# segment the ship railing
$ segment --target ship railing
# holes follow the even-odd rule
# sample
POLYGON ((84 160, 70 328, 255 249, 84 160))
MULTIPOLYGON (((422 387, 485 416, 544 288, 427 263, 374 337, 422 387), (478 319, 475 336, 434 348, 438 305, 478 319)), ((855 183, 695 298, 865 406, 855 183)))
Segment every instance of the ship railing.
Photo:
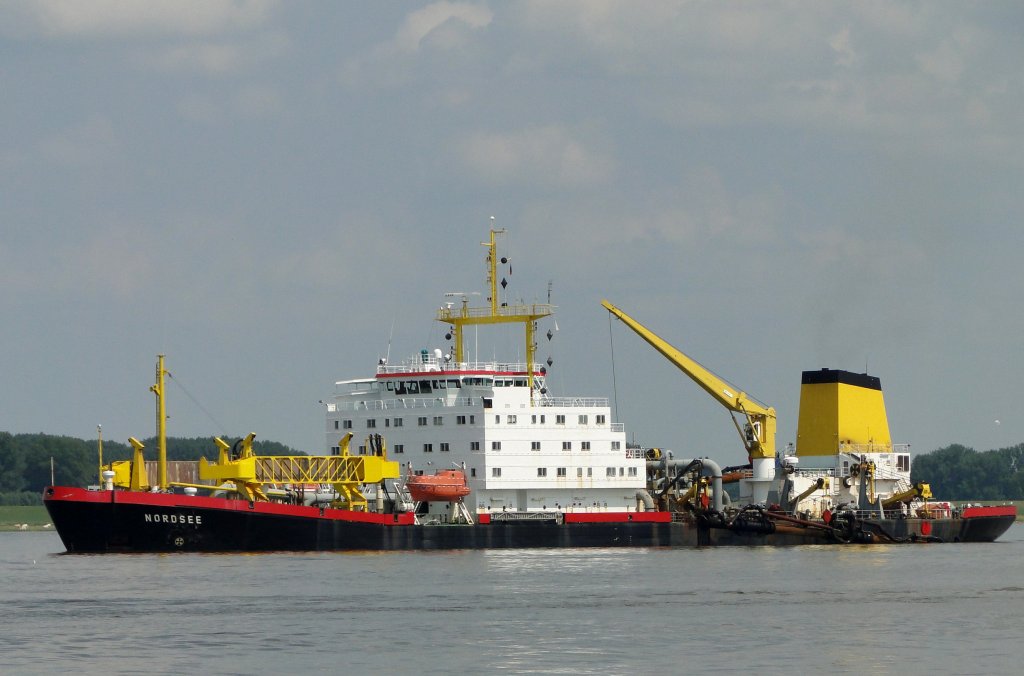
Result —
POLYGON ((608 398, 590 397, 549 397, 538 400, 537 405, 544 407, 587 407, 591 408, 600 407, 606 407, 610 404, 608 398))
POLYGON ((534 521, 549 522, 553 521, 560 522, 564 518, 561 512, 549 511, 490 511, 490 518, 492 522, 501 521, 534 521))
POLYGON ((495 316, 514 318, 533 317, 542 317, 553 314, 555 306, 548 304, 503 304, 497 308, 497 314, 493 315, 490 306, 482 307, 454 306, 450 308, 440 308, 437 315, 438 321, 450 321, 460 318, 484 318, 495 316))
MULTIPOLYGON (((428 356, 421 358, 415 357, 399 364, 382 364, 377 366, 377 375, 414 373, 419 374, 424 372, 457 374, 461 372, 489 372, 515 374, 523 374, 527 371, 526 362, 506 362, 490 361, 460 362, 454 363, 432 356, 428 356)), ((535 363, 535 370, 538 374, 539 365, 535 363)))
POLYGON ((459 397, 452 399, 441 397, 422 397, 414 398, 405 397, 396 399, 380 400, 366 400, 354 402, 338 402, 334 410, 341 411, 374 411, 456 407, 478 407, 482 405, 482 400, 478 397, 459 397))
POLYGON ((897 444, 863 444, 841 443, 838 449, 838 453, 855 454, 859 455, 866 454, 905 454, 910 452, 910 444, 903 443, 897 444))

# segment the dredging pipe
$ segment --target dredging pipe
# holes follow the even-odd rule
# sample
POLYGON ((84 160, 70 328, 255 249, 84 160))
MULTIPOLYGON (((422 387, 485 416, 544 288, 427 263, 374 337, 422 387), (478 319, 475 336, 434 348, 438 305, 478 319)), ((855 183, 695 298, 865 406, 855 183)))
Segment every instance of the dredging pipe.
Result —
POLYGON ((714 461, 706 458, 692 459, 669 459, 667 455, 660 460, 648 460, 646 464, 647 470, 663 470, 667 478, 670 470, 685 467, 696 462, 700 464, 701 476, 708 476, 712 477, 713 499, 713 508, 717 511, 723 510, 723 499, 722 468, 714 461))

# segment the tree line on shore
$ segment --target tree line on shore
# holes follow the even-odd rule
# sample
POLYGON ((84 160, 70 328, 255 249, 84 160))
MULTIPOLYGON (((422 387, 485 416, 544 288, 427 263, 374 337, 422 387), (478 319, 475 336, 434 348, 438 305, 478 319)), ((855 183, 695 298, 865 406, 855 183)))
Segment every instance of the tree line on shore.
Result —
MULTIPOLYGON (((98 482, 97 441, 45 434, 12 434, 0 431, 0 504, 41 504, 41 490, 51 483, 51 460, 54 484, 82 486, 98 482)), ((912 482, 929 482, 933 494, 939 499, 956 500, 1024 500, 1024 445, 980 452, 965 446, 955 444, 916 456, 912 465, 912 482)), ((167 460, 216 459, 216 447, 213 437, 168 437, 167 442, 167 460)), ((130 459, 131 449, 128 444, 111 441, 103 441, 103 462, 130 459)), ((300 455, 296 450, 278 442, 256 440, 253 448, 259 455, 300 455)), ((155 459, 157 443, 153 437, 144 440, 146 459, 155 459)))
MULTIPOLYGON (((0 431, 0 504, 15 505, 41 505, 41 493, 44 487, 51 484, 51 457, 53 483, 57 485, 83 486, 98 483, 98 440, 84 440, 72 437, 43 434, 14 434, 0 431)), ((167 459, 193 461, 203 457, 214 461, 217 457, 217 448, 213 437, 167 437, 167 459)), ((131 447, 125 443, 103 440, 103 463, 131 458, 131 447)), ((256 440, 253 445, 254 452, 261 455, 303 455, 279 442, 256 440)), ((147 460, 155 460, 157 456, 157 440, 153 437, 141 440, 145 447, 144 454, 147 460)), ((225 438, 230 444, 236 437, 225 438)))

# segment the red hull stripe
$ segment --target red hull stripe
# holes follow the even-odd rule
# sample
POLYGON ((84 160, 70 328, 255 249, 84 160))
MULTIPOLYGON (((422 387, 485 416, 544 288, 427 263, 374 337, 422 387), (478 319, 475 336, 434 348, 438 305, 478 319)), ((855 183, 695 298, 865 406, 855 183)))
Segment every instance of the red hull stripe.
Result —
POLYGON ((564 514, 564 523, 604 523, 627 522, 660 523, 667 523, 671 521, 671 514, 667 512, 611 512, 585 513, 569 512, 564 514))
POLYGON ((201 496, 188 496, 177 494, 122 491, 94 491, 71 487, 52 487, 53 494, 44 497, 45 501, 134 504, 156 507, 187 509, 194 508, 227 511, 237 511, 300 517, 386 525, 410 525, 414 523, 414 513, 386 514, 353 511, 265 502, 253 502, 201 496))
POLYGON ((1016 506, 1010 505, 1008 506, 983 506, 966 508, 962 513, 962 518, 966 519, 984 517, 1013 516, 1017 516, 1017 510, 1016 506))

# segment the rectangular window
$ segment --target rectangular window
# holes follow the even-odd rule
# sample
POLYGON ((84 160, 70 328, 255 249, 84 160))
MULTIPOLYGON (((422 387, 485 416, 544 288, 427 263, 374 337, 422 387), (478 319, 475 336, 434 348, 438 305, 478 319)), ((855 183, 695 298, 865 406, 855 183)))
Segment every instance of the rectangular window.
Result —
POLYGON ((565 451, 570 451, 572 448, 572 442, 570 441, 563 441, 562 444, 562 450, 565 451))
POLYGON ((476 477, 476 468, 474 467, 475 468, 471 468, 471 477, 476 477))
POLYGON ((394 427, 403 427, 403 418, 399 417, 400 418, 395 418, 393 424, 394 427))
POLYGON ((449 452, 450 450, 449 443, 447 442, 441 442, 440 445, 440 452, 449 452))
POLYGON ((593 469, 592 467, 588 467, 587 470, 587 476, 588 478, 593 476, 593 469))
POLYGON ((596 424, 601 425, 605 424, 605 415, 601 414, 597 415, 596 416, 596 424))
POLYGON ((609 477, 615 477, 616 473, 614 467, 607 467, 606 470, 606 476, 609 477))
POLYGON ((469 424, 475 424, 475 415, 470 415, 469 420, 469 424))
POLYGON ((589 424, 588 423, 588 416, 586 415, 579 415, 578 418, 578 424, 583 425, 589 424))
POLYGON ((541 449, 541 442, 537 441, 533 441, 532 443, 531 441, 531 450, 534 451, 540 451, 541 449))
POLYGON ((537 414, 536 416, 535 414, 531 416, 531 424, 536 424, 537 422, 537 414))
POLYGON ((586 451, 592 450, 591 449, 591 442, 589 441, 582 441, 581 444, 581 450, 586 451))
POLYGON ((423 449, 425 453, 430 453, 433 451, 432 446, 433 445, 429 443, 425 443, 423 449))
POLYGON ((464 415, 461 415, 457 416, 457 423, 458 425, 462 425, 466 424, 466 416, 464 415))
POLYGON ((499 467, 493 467, 492 470, 492 477, 501 477, 501 468, 499 467))
POLYGON ((374 419, 367 419, 366 424, 367 428, 375 428, 376 426, 376 420, 374 419))
POLYGON ((335 430, 339 429, 340 424, 338 420, 335 420, 334 423, 334 428, 335 430))
POLYGON ((491 446, 492 450, 501 450, 501 442, 499 441, 493 441, 491 446))
POLYGON ((517 422, 517 416, 515 415, 508 415, 507 418, 507 424, 516 424, 517 422))
POLYGON ((473 451, 479 451, 480 449, 480 442, 476 441, 472 441, 471 443, 470 441, 470 450, 473 451))
POLYGON ((390 427, 391 423, 391 419, 385 418, 385 427, 390 427))
POLYGON ((537 476, 540 477, 546 477, 547 475, 547 468, 537 468, 537 476))
POLYGON ((564 425, 565 423, 565 415, 556 415, 556 424, 564 425))
POLYGON ((418 426, 426 426, 427 424, 427 419, 425 416, 421 416, 417 418, 417 422, 418 426))
POLYGON ((495 415, 495 424, 500 424, 500 415, 495 415))
POLYGON ((578 467, 577 470, 577 476, 578 478, 582 478, 583 474, 583 469, 582 467, 578 467))
POLYGON ((352 429, 353 425, 353 421, 351 419, 347 419, 343 421, 343 429, 352 429))
POLYGON ((611 450, 620 450, 620 443, 622 442, 616 441, 612 441, 611 444, 611 450))
POLYGON ((908 455, 901 454, 897 456, 897 470, 906 472, 910 470, 910 456, 908 455))
POLYGON ((618 476, 620 477, 624 476, 624 469, 623 467, 619 467, 618 470, 618 476))
POLYGON ((563 478, 567 476, 567 469, 564 467, 560 467, 556 469, 557 477, 563 477, 563 478))
POLYGON ((629 467, 628 470, 628 475, 632 477, 636 477, 638 475, 637 468, 635 467, 629 467))
POLYGON ((396 444, 394 447, 394 453, 399 454, 404 453, 404 445, 402 444, 396 444))
POLYGON ((366 449, 365 445, 360 445, 358 448, 358 454, 361 455, 365 455, 366 449))
POLYGON ((444 425, 443 424, 443 416, 434 416, 433 419, 433 425, 438 426, 444 425))

